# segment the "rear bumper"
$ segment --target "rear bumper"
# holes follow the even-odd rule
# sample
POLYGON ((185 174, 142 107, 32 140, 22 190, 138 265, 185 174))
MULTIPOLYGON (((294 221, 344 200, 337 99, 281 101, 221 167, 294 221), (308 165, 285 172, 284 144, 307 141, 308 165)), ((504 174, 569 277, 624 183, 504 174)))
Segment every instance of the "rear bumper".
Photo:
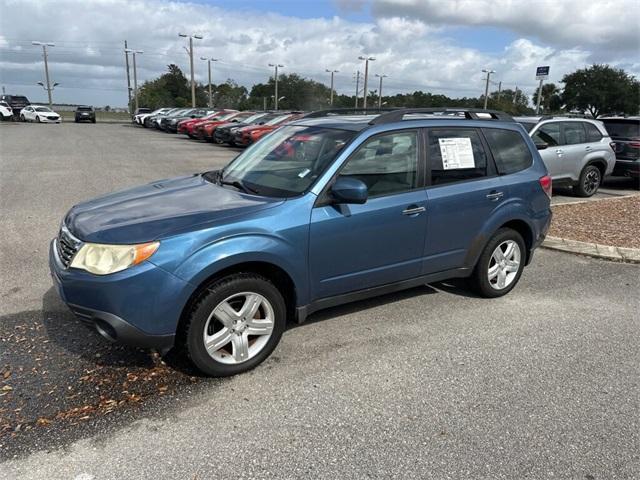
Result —
POLYGON ((617 176, 624 176, 636 178, 640 178, 640 160, 622 160, 618 159, 613 170, 612 175, 617 176))

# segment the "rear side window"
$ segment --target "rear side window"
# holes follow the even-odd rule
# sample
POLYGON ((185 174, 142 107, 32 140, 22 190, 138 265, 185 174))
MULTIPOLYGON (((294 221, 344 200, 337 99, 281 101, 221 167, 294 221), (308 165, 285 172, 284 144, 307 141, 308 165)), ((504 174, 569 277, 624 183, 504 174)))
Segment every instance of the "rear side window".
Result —
POLYGON ((560 132, 560 124, 557 122, 551 122, 543 125, 536 131, 532 137, 535 143, 539 144, 544 142, 550 146, 556 146, 560 144, 561 133, 560 132))
POLYGON ((511 130, 495 129, 482 129, 495 161, 498 173, 502 175, 514 173, 528 168, 532 163, 532 155, 525 141, 519 133, 511 130))
POLYGON ((431 174, 431 185, 438 185, 481 178, 487 176, 487 156, 478 133, 475 129, 455 128, 435 128, 428 130, 428 151, 431 174))
POLYGON ((565 145, 570 145, 586 143, 586 135, 583 122, 567 122, 563 124, 565 145))
POLYGON ((586 132, 586 138, 587 142, 599 142, 603 137, 602 135, 596 126, 590 123, 584 123, 584 127, 586 132))

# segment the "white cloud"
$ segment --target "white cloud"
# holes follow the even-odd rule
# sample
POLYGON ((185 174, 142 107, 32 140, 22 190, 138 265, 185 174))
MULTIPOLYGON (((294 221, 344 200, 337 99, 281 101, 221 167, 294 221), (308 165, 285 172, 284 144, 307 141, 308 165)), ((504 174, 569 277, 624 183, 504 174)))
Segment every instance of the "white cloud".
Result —
MULTIPOLYGON (((145 50, 138 58, 138 77, 140 81, 157 77, 169 63, 175 63, 188 73, 188 58, 184 50, 185 40, 177 37, 178 32, 201 33, 205 39, 194 41, 197 55, 223 59, 213 65, 215 83, 230 78, 248 86, 267 79, 272 72, 267 63, 284 63, 283 73, 294 72, 328 83, 325 68, 337 69, 336 84, 338 90, 350 94, 354 89, 352 73, 363 65, 356 58, 365 53, 377 57, 370 67, 371 74, 382 73, 389 75, 385 82, 385 92, 423 90, 455 96, 478 96, 483 90, 482 69, 488 66, 496 70, 495 80, 503 80, 506 88, 535 88, 534 69, 542 63, 552 65, 552 79, 560 79, 563 74, 588 64, 592 58, 592 35, 611 36, 607 28, 591 30, 584 39, 563 47, 525 35, 506 46, 501 54, 487 54, 480 48, 461 47, 448 38, 443 18, 453 15, 444 11, 443 5, 464 19, 470 2, 458 2, 453 10, 447 1, 432 9, 430 20, 423 14, 410 15, 418 3, 407 0, 393 12, 404 12, 408 15, 388 15, 383 12, 392 0, 377 2, 374 8, 381 16, 370 22, 347 21, 338 17, 303 19, 259 12, 230 10, 200 4, 176 3, 158 0, 99 0, 88 2, 77 0, 1 0, 3 13, 0 27, 0 80, 11 91, 19 91, 42 100, 42 89, 30 86, 43 79, 41 50, 31 45, 31 40, 56 41, 56 46, 50 49, 51 80, 61 83, 54 96, 60 101, 118 105, 126 104, 126 79, 124 65, 123 40, 127 40, 130 48, 145 50)), ((489 12, 478 12, 484 23, 489 24, 492 11, 498 24, 505 26, 516 13, 500 14, 488 6, 489 12)), ((206 81, 206 64, 196 59, 196 79, 206 81)), ((638 61, 621 57, 618 62, 638 70, 638 61)), ((564 19, 556 20, 556 28, 565 27, 564 19)))

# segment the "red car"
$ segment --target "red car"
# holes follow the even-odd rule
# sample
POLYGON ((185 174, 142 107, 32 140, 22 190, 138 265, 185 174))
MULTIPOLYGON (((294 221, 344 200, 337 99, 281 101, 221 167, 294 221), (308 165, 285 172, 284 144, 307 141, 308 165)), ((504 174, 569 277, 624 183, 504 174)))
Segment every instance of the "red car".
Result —
POLYGON ((199 125, 196 130, 198 139, 204 139, 208 141, 213 141, 215 131, 218 126, 232 122, 240 122, 254 115, 255 112, 246 112, 235 112, 225 117, 221 117, 216 120, 209 121, 199 125))
POLYGON ((237 130, 234 135, 234 145, 241 147, 247 147, 283 124, 300 118, 304 114, 300 113, 285 113, 264 124, 244 127, 237 130))
POLYGON ((230 113, 235 111, 229 110, 221 109, 201 118, 187 119, 182 121, 178 124, 178 128, 177 133, 181 133, 186 134, 193 138, 193 134, 195 127, 202 123, 209 121, 226 114, 230 113))

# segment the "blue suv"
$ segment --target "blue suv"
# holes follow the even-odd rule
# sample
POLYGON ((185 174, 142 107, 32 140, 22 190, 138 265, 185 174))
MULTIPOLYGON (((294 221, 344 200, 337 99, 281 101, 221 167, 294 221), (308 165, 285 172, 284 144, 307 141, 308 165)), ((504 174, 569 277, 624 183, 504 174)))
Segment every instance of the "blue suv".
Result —
POLYGON ((50 246, 50 268, 57 290, 73 312, 108 339, 166 352, 174 346, 182 348, 200 370, 211 376, 228 376, 251 369, 268 357, 281 338, 288 318, 300 322, 319 309, 445 279, 467 277, 480 296, 499 297, 512 290, 546 234, 550 221, 551 178, 527 132, 503 112, 466 109, 403 109, 370 115, 316 112, 279 129, 249 148, 221 170, 161 181, 101 197, 73 207, 63 219, 59 234, 50 246))

